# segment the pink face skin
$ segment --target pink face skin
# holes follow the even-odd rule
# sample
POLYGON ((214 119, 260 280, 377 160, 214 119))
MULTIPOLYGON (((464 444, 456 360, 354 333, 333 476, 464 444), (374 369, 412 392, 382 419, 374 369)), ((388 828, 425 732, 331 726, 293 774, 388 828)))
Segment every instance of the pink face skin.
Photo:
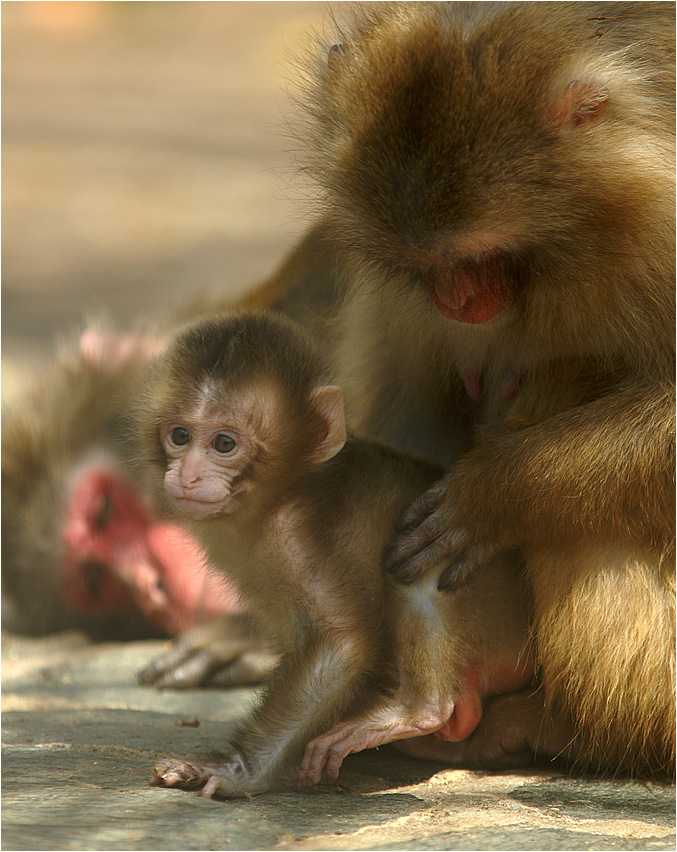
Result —
POLYGON ((222 514, 232 514, 239 506, 236 480, 250 463, 252 448, 250 440, 239 431, 228 425, 212 420, 195 417, 190 417, 162 426, 161 437, 167 460, 167 468, 164 478, 165 490, 174 500, 178 508, 192 519, 203 519, 222 514))
MULTIPOLYGON (((175 419, 168 419, 160 428, 160 436, 166 456, 165 491, 185 515, 197 520, 220 516, 232 516, 250 501, 257 477, 249 474, 255 462, 265 449, 266 464, 270 469, 272 458, 288 451, 284 438, 290 416, 277 390, 270 383, 260 382, 247 389, 241 389, 231 397, 220 396, 216 412, 213 403, 213 389, 207 386, 203 388, 205 403, 175 419), (282 440, 282 449, 278 448, 274 435, 282 440)), ((318 414, 325 427, 324 434, 316 446, 307 448, 307 460, 320 464, 336 455, 346 443, 346 429, 342 390, 335 386, 327 385, 314 388, 309 395, 308 405, 318 414)))
POLYGON ((62 534, 63 556, 62 599, 67 608, 86 614, 132 611, 139 611, 151 622, 171 634, 176 634, 221 615, 239 611, 239 604, 233 588, 209 570, 206 555, 187 531, 175 524, 159 521, 136 491, 114 470, 93 466, 81 472, 74 486, 62 534))

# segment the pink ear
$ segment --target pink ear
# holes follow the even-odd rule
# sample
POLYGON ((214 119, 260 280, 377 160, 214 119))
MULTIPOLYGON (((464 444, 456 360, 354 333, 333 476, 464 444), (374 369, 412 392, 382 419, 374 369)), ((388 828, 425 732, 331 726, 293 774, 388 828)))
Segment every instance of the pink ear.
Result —
POLYGON ((311 393, 311 402, 320 416, 326 428, 326 432, 322 440, 316 449, 313 455, 314 460, 321 463, 334 457, 344 446, 347 438, 343 392, 338 386, 328 385, 315 388, 311 393))
POLYGON ((591 123, 600 117, 603 112, 610 97, 608 89, 603 85, 592 82, 586 82, 574 80, 566 88, 560 97, 552 105, 549 111, 549 119, 557 127, 580 127, 591 123))

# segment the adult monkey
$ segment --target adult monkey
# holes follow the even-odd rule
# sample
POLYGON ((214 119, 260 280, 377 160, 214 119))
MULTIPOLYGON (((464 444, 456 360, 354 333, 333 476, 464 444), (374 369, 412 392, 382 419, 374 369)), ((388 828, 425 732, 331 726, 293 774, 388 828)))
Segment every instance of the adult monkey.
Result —
MULTIPOLYGON (((309 85, 306 165, 323 190, 326 212, 267 293, 282 293, 295 314, 320 250, 332 238, 341 248, 324 259, 330 278, 348 279, 340 359, 360 431, 450 464, 448 477, 409 510, 386 564, 404 581, 420 575, 444 553, 450 562, 441 585, 457 583, 500 548, 520 551, 534 597, 534 641, 544 687, 543 710, 525 696, 530 723, 514 737, 537 749, 539 727, 546 721, 570 730, 590 766, 659 774, 674 769, 674 5, 661 3, 419 4, 381 4, 357 12, 335 46, 319 60, 309 85)), ((507 751, 504 712, 515 722, 515 701, 499 703, 476 748, 478 762, 491 762, 507 751)), ((455 758, 454 746, 420 741, 420 753, 455 758)))
POLYGON ((2 416, 2 627, 17 633, 42 634, 77 627, 99 640, 183 634, 173 649, 143 671, 142 680, 162 686, 191 687, 206 682, 227 685, 256 682, 266 676, 272 665, 271 654, 253 634, 232 587, 211 572, 204 552, 186 530, 162 513, 138 465, 138 450, 132 426, 134 410, 146 389, 147 362, 164 344, 157 334, 120 334, 96 325, 84 331, 77 345, 65 346, 25 395, 2 416))

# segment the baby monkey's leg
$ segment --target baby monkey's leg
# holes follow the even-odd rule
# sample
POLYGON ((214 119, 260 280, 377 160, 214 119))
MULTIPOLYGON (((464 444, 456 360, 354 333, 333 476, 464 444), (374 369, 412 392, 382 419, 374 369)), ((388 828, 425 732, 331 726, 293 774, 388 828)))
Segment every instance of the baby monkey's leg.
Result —
POLYGON ((399 672, 399 687, 392 697, 382 696, 372 708, 342 721, 307 745, 299 773, 299 784, 311 784, 319 782, 323 772, 329 780, 334 780, 344 758, 349 754, 395 741, 422 737, 435 733, 446 741, 459 742, 469 737, 480 722, 483 713, 482 700, 491 696, 524 688, 533 677, 533 666, 526 650, 527 624, 522 602, 521 587, 514 558, 508 554, 498 557, 480 574, 455 591, 439 591, 437 573, 407 586, 393 583, 389 588, 385 609, 399 672))
MULTIPOLYGON (((323 773, 328 781, 335 781, 341 765, 346 755, 402 739, 424 736, 440 729, 449 719, 456 708, 452 700, 437 703, 421 701, 417 706, 406 702, 397 695, 389 699, 381 699, 376 707, 353 718, 340 722, 327 733, 316 738, 307 744, 297 779, 300 785, 310 785, 319 783, 323 773)), ((469 719, 473 711, 468 703, 469 719)), ((476 722, 481 717, 480 704, 476 722)))
POLYGON ((461 668, 454 666, 455 650, 448 631, 448 605, 451 598, 461 593, 440 592, 437 588, 437 577, 429 577, 408 586, 392 584, 388 588, 385 608, 395 657, 399 671, 397 691, 391 696, 381 695, 373 706, 342 721, 307 745, 298 778, 300 784, 317 784, 324 773, 330 782, 336 778, 343 759, 349 754, 398 740, 429 735, 448 724, 453 713, 462 738, 471 732, 481 717, 481 702, 477 693, 477 677, 470 676, 467 685, 461 683, 461 668))
POLYGON ((263 701, 244 726, 227 756, 204 764, 186 759, 164 759, 156 765, 150 784, 191 789, 202 787, 202 796, 242 796, 266 791, 276 782, 292 779, 306 743, 322 731, 332 727, 354 699, 359 681, 370 662, 367 656, 368 645, 355 642, 347 635, 315 635, 298 650, 285 656, 270 681, 263 701))

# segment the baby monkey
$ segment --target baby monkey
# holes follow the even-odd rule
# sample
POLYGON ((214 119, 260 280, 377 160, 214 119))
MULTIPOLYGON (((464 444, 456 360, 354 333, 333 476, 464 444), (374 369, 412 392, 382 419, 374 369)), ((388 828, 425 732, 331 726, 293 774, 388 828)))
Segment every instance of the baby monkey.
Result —
POLYGON ((439 738, 456 743, 472 734, 482 715, 482 698, 526 686, 533 672, 525 656, 526 619, 514 560, 497 559, 486 572, 453 592, 439 590, 432 572, 410 585, 396 584, 380 568, 401 512, 442 474, 437 466, 347 433, 341 388, 327 383, 328 370, 304 332, 279 315, 248 312, 197 321, 181 332, 155 366, 142 423, 145 448, 171 505, 184 514, 215 565, 225 567, 264 633, 282 656, 257 708, 242 726, 225 755, 207 764, 169 758, 157 764, 151 784, 202 789, 203 796, 243 796, 295 779, 303 785, 336 778, 345 755, 388 742, 435 733, 439 738))

